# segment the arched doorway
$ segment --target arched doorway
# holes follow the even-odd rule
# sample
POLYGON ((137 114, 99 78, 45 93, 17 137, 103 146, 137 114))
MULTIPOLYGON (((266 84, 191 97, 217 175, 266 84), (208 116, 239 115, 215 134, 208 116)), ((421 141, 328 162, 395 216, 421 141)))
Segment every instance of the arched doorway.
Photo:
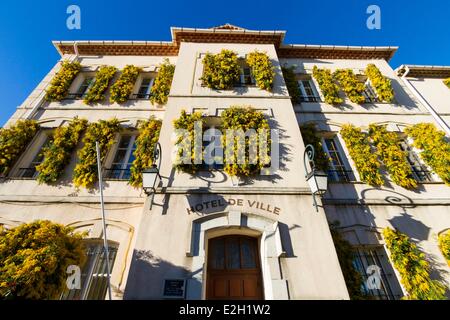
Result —
POLYGON ((263 289, 261 271, 261 265, 259 256, 258 243, 257 238, 240 235, 228 235, 210 239, 208 243, 207 287, 206 294, 206 299, 234 299, 239 300, 244 299, 253 299, 251 300, 263 299, 263 289))

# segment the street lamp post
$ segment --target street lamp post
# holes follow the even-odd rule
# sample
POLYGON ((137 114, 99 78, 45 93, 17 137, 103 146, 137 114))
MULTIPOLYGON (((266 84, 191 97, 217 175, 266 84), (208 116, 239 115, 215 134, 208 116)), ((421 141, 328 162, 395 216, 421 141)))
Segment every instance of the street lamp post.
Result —
POLYGON ((316 212, 318 212, 318 207, 316 199, 316 195, 322 196, 327 190, 328 177, 326 173, 321 170, 318 170, 315 166, 314 157, 315 155, 315 151, 313 146, 309 144, 305 147, 304 156, 305 177, 310 187, 312 193, 314 204, 313 204, 316 209, 316 212))

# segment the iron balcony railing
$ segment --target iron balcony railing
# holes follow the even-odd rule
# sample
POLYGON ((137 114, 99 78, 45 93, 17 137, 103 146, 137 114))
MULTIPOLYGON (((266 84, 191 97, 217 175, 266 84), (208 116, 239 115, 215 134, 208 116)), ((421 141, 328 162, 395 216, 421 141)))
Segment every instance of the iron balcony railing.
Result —
POLYGON ((153 95, 150 93, 146 94, 140 93, 134 93, 136 94, 132 94, 130 98, 132 100, 146 100, 151 99, 149 98, 153 95))
POLYGON ((432 174, 432 172, 427 170, 420 170, 413 168, 412 169, 413 175, 415 180, 422 183, 431 182, 435 181, 434 180, 432 174))
POLYGON ((70 100, 79 100, 84 98, 85 94, 83 93, 68 93, 66 97, 65 98, 65 99, 70 100))
POLYGON ((103 175, 104 179, 113 180, 128 180, 130 177, 130 168, 123 169, 111 168, 107 168, 103 169, 103 175))
POLYGON ((356 181, 356 179, 354 175, 352 170, 349 170, 339 169, 337 170, 329 170, 327 171, 328 175, 328 179, 329 178, 331 182, 352 182, 356 181))
POLYGON ((35 167, 29 167, 25 168, 19 168, 18 170, 17 177, 20 178, 25 178, 32 179, 36 178, 38 173, 35 167))
POLYGON ((300 96, 300 102, 321 102, 321 101, 320 97, 316 96, 300 96))

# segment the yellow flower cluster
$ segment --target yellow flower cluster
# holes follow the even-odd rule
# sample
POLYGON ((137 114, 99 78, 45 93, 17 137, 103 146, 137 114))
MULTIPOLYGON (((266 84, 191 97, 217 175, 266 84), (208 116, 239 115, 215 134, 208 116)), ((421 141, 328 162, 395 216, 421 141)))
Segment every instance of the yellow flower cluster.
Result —
POLYGON ((14 125, 9 128, 0 128, 0 174, 6 174, 28 144, 33 138, 40 127, 35 120, 18 120, 14 125))
POLYGON ((151 95, 150 99, 152 103, 162 104, 162 105, 167 103, 169 92, 170 94, 171 85, 175 70, 175 65, 171 64, 168 59, 164 59, 166 60, 160 65, 159 70, 153 85, 151 89, 151 95))
POLYGON ((66 284, 66 270, 69 265, 75 265, 82 266, 86 259, 85 249, 82 240, 85 234, 74 233, 72 228, 47 221, 37 221, 26 224, 4 231, 0 238, 0 299, 58 299, 66 284))
POLYGON ((134 160, 130 169, 130 175, 129 184, 136 188, 142 186, 142 171, 147 168, 151 167, 154 161, 154 150, 155 146, 158 141, 161 127, 161 121, 153 118, 151 118, 148 120, 140 123, 138 128, 139 130, 139 135, 136 140, 136 149, 134 152, 135 160, 134 160))
POLYGON ((99 69, 95 76, 95 81, 86 94, 84 98, 84 103, 89 104, 99 102, 104 100, 104 93, 107 89, 117 70, 114 66, 110 66, 103 65, 99 69))
POLYGON ((326 103, 333 105, 337 105, 342 103, 343 99, 339 95, 339 87, 334 81, 332 73, 329 69, 319 69, 316 65, 313 68, 313 76, 316 80, 324 97, 326 103))
POLYGON ((252 74, 255 79, 257 86, 261 89, 269 91, 272 91, 273 82, 275 76, 274 67, 268 55, 265 53, 256 51, 249 53, 246 59, 247 64, 252 68, 252 74))
POLYGON ((349 124, 347 124, 342 126, 340 133, 346 144, 347 148, 359 174, 361 181, 373 186, 379 186, 385 184, 380 172, 380 164, 377 158, 377 155, 372 152, 367 135, 361 131, 361 129, 349 124))
POLYGON ((448 88, 449 87, 450 89, 450 78, 444 80, 444 84, 446 84, 448 88))
POLYGON ((420 154, 423 161, 432 168, 435 173, 448 185, 450 185, 450 143, 446 140, 444 131, 437 130, 435 125, 431 123, 420 123, 405 129, 405 131, 410 137, 414 139, 413 146, 423 151, 420 154))
POLYGON ((74 151, 78 144, 82 133, 87 127, 87 120, 75 117, 66 126, 62 126, 55 129, 51 142, 48 146, 44 148, 43 153, 44 158, 43 162, 35 167, 39 174, 36 180, 40 183, 53 183, 57 181, 63 173, 65 168, 70 161, 72 152, 74 151))
POLYGON ((388 132, 385 126, 376 125, 372 123, 369 127, 369 135, 376 149, 376 153, 380 160, 382 161, 394 183, 407 189, 412 189, 418 186, 417 185, 416 181, 413 177, 411 168, 407 160, 407 156, 406 152, 402 150, 399 144, 400 142, 397 134, 393 132, 388 132))
POLYGON ((390 258, 394 266, 400 274, 401 278, 401 282, 407 292, 405 299, 412 300, 444 300, 446 288, 440 282, 430 279, 430 267, 428 262, 425 258, 425 254, 420 251, 416 244, 411 241, 408 236, 398 231, 388 227, 383 230, 383 234, 386 244, 386 246, 390 253, 390 258))
POLYGON ((448 231, 441 233, 438 237, 439 247, 444 257, 446 258, 447 262, 449 265, 450 267, 450 230, 446 230, 448 231))
POLYGON ((351 69, 338 69, 333 74, 333 78, 339 82, 342 89, 344 91, 351 102, 359 104, 363 104, 365 101, 365 97, 363 94, 365 87, 363 83, 358 80, 358 79, 351 69))
POLYGON ((120 104, 126 102, 129 98, 133 90, 136 81, 139 74, 142 70, 141 68, 131 65, 127 65, 123 70, 118 80, 112 85, 111 90, 110 101, 111 103, 116 102, 120 104))
POLYGON ((66 60, 62 62, 61 68, 54 78, 52 80, 49 87, 46 91, 45 99, 48 101, 59 101, 65 98, 69 90, 70 86, 72 82, 80 71, 81 70, 81 66, 79 62, 70 62, 66 60))
POLYGON ((204 120, 203 116, 201 112, 195 112, 191 114, 187 114, 185 110, 182 110, 180 117, 173 122, 175 129, 187 130, 188 136, 179 135, 177 139, 176 144, 178 147, 178 152, 177 156, 178 158, 174 166, 178 171, 182 171, 186 172, 193 173, 197 171, 201 168, 201 164, 195 164, 194 161, 198 156, 194 147, 194 126, 195 122, 200 122, 203 131, 204 125, 204 120), (180 161, 182 156, 187 157, 191 159, 191 164, 187 164, 180 161), (183 150, 186 150, 189 154, 183 155, 183 150))
POLYGON ((270 164, 270 146, 271 142, 270 137, 270 127, 267 119, 265 118, 263 113, 249 106, 233 106, 223 111, 221 115, 223 135, 222 138, 222 143, 225 148, 224 171, 233 176, 250 176, 254 174, 259 173, 261 169, 270 164), (245 159, 244 163, 238 163, 237 159, 239 151, 239 137, 234 137, 233 149, 231 151, 226 144, 226 134, 228 129, 241 130, 245 133, 248 130, 254 129, 258 135, 263 130, 265 130, 267 135, 266 138, 267 143, 266 154, 265 153, 262 159, 260 152, 257 152, 256 163, 251 163, 248 158, 250 146, 250 142, 258 147, 258 149, 263 148, 260 144, 258 138, 254 137, 257 141, 251 141, 251 137, 245 139, 245 159))
POLYGON ((120 122, 115 118, 109 120, 100 120, 95 123, 90 123, 87 128, 86 133, 83 139, 84 146, 82 148, 78 153, 78 162, 74 170, 73 182, 76 187, 92 188, 98 177, 97 163, 96 146, 96 141, 99 141, 101 155, 100 156, 102 164, 109 149, 115 142, 116 135, 121 129, 120 122))
POLYGON ((236 53, 230 50, 223 49, 219 54, 213 54, 207 53, 202 61, 204 68, 202 77, 200 78, 204 84, 209 88, 216 89, 231 89, 240 79, 240 68, 238 62, 238 58, 236 53))
POLYGON ((370 81, 371 85, 373 86, 376 91, 378 99, 384 102, 392 102, 394 98, 394 92, 392 88, 390 79, 386 78, 374 64, 369 64, 366 68, 365 72, 370 81))

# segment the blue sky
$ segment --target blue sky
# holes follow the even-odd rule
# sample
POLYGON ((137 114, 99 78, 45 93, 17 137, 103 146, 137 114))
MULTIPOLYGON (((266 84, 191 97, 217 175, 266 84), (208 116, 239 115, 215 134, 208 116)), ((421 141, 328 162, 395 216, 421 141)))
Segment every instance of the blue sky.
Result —
POLYGON ((394 68, 401 64, 421 64, 450 65, 450 2, 446 0, 403 0, 393 1, 377 0, 305 1, 301 0, 217 1, 177 1, 131 1, 116 0, 102 1, 63 0, 53 1, 19 1, 3 0, 0 5, 0 93, 2 104, 0 108, 0 124, 4 123, 60 57, 52 45, 50 40, 170 40, 170 26, 206 28, 228 23, 256 30, 287 30, 286 43, 315 44, 399 46, 399 50, 390 62, 394 68), (81 30, 68 30, 66 26, 66 9, 71 3, 81 7, 81 30), (369 30, 366 26, 366 9, 371 3, 381 7, 381 30, 369 30))

